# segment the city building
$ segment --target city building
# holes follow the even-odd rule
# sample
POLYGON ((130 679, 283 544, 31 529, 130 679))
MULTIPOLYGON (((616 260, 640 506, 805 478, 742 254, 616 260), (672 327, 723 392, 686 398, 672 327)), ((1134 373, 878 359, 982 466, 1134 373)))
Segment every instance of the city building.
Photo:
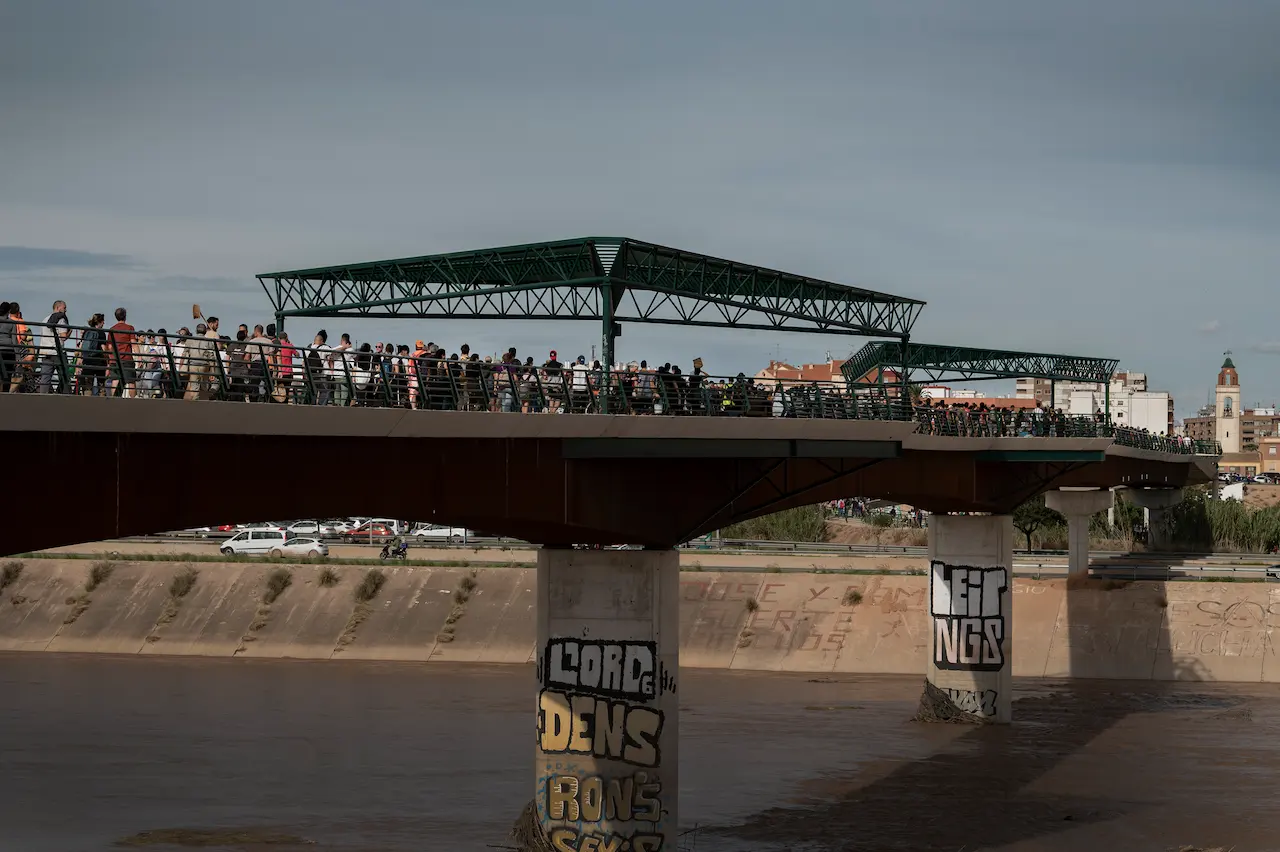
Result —
POLYGON ((1018 398, 1051 401, 1054 407, 1075 415, 1091 415, 1109 409, 1112 421, 1118 424, 1147 430, 1157 434, 1174 434, 1174 399, 1167 392, 1149 392, 1147 374, 1133 371, 1120 371, 1113 375, 1109 384, 1066 381, 1052 382, 1046 379, 1021 378, 1017 380, 1015 394, 1018 398))
POLYGON ((1216 419, 1214 415, 1214 406, 1210 404, 1200 407, 1195 417, 1185 418, 1183 422, 1184 434, 1194 440, 1211 441, 1216 439, 1216 419))
POLYGON ((1240 434, 1242 447, 1259 447, 1264 439, 1280 435, 1280 410, 1273 407, 1256 407, 1251 409, 1245 409, 1240 415, 1240 434))
POLYGON ((1258 439, 1260 463, 1259 473, 1280 473, 1280 436, 1269 436, 1258 439))
MULTIPOLYGON (((756 373, 754 379, 761 381, 779 382, 785 386, 816 381, 823 382, 845 382, 841 369, 844 360, 831 360, 824 362, 796 365, 771 359, 767 368, 756 373)), ((900 380, 897 373, 892 370, 884 370, 883 375, 884 385, 896 385, 900 380)), ((872 381, 876 378, 875 370, 860 378, 864 381, 872 381)), ((897 388, 886 388, 891 395, 897 395, 897 388)))
POLYGON ((1241 408, 1241 392, 1238 373, 1229 354, 1220 372, 1214 394, 1214 401, 1198 410, 1196 416, 1184 419, 1183 427, 1186 434, 1195 440, 1218 440, 1223 442, 1224 451, 1249 453, 1257 450, 1266 438, 1280 436, 1280 407, 1256 405, 1252 408, 1241 408))
POLYGON ((954 389, 947 385, 925 385, 921 389, 921 398, 934 401, 945 399, 956 404, 967 404, 973 408, 984 404, 989 407, 1030 410, 1035 408, 1037 400, 1027 397, 1006 397, 982 395, 978 390, 962 388, 954 389))
POLYGON ((1239 421, 1241 392, 1237 372, 1232 360, 1228 354, 1219 372, 1215 392, 1215 438, 1221 445, 1224 456, 1240 454, 1242 445, 1239 421))

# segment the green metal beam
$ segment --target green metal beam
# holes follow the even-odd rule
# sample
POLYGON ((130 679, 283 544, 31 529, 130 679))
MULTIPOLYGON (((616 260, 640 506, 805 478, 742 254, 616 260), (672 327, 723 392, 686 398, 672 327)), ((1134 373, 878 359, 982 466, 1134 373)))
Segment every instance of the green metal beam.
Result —
POLYGON ((830 333, 907 338, 924 302, 623 238, 589 237, 577 239, 257 275, 279 317, 310 316, 584 319, 601 321, 608 351, 618 322, 637 322, 830 333))
POLYGON ((843 364, 841 370, 845 379, 852 384, 868 386, 876 384, 883 370, 893 370, 905 378, 921 372, 927 381, 1020 378, 1024 377, 1108 384, 1119 362, 1113 359, 927 344, 911 341, 909 347, 898 341, 868 343, 843 364))

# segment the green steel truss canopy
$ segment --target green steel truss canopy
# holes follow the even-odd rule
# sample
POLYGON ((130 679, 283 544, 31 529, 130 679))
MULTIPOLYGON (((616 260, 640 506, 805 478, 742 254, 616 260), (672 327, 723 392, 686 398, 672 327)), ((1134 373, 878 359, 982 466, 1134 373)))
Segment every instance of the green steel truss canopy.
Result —
POLYGON ((927 381, 1020 378, 1024 377, 1094 383, 1107 385, 1118 364, 1118 360, 1086 357, 927 344, 879 341, 867 344, 842 365, 841 370, 846 381, 852 384, 878 384, 884 370, 892 370, 902 376, 904 382, 915 373, 922 373, 927 381))
POLYGON ((257 275, 280 320, 294 316, 343 316, 385 318, 569 319, 599 320, 604 325, 604 357, 611 361, 620 321, 699 326, 847 334, 907 339, 924 302, 647 243, 628 238, 588 237, 568 240, 257 275))

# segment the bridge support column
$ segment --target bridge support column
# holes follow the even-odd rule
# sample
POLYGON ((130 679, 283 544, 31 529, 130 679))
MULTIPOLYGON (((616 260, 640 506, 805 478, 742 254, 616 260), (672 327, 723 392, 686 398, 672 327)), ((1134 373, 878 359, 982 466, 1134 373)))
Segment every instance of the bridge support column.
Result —
POLYGON ((1148 548, 1153 550, 1165 548, 1170 544, 1170 531, 1166 515, 1167 511, 1181 502, 1183 498, 1183 491, 1179 488, 1129 488, 1124 492, 1126 497, 1145 511, 1148 534, 1148 548))
POLYGON ((538 682, 535 799, 520 822, 545 845, 539 846, 516 834, 528 849, 580 850, 675 851, 677 834, 679 567, 677 551, 594 551, 545 548, 539 551, 537 568, 538 682))
POLYGON ((1068 577, 1087 577, 1089 570, 1089 532, 1092 515, 1111 509, 1112 503, 1112 493, 1108 490, 1084 489, 1064 489, 1046 492, 1046 506, 1066 516, 1068 523, 1068 577))
POLYGON ((924 693, 917 718, 923 721, 1011 722, 1011 670, 1012 563, 1014 534, 1011 515, 934 515, 929 522, 930 583, 929 588, 931 647, 924 693))

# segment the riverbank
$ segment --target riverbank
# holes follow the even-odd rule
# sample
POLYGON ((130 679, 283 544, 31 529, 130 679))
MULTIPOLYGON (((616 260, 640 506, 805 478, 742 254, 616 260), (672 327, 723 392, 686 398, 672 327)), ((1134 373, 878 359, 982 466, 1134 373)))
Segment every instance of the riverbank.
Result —
MULTIPOLYGON (((316 564, 137 562, 46 558, 26 560, 0 591, 0 651, 99 653, 220 657, 529 663, 535 656, 535 570, 527 567, 336 566, 316 564)), ((1016 578, 1012 622, 1014 674, 1020 676, 1264 682, 1280 682, 1280 670, 1270 630, 1280 624, 1280 590, 1266 583, 1097 581, 1069 590, 1065 581, 1016 578)), ((703 571, 681 572, 681 665, 694 668, 829 673, 923 673, 929 642, 925 576, 703 571)))

